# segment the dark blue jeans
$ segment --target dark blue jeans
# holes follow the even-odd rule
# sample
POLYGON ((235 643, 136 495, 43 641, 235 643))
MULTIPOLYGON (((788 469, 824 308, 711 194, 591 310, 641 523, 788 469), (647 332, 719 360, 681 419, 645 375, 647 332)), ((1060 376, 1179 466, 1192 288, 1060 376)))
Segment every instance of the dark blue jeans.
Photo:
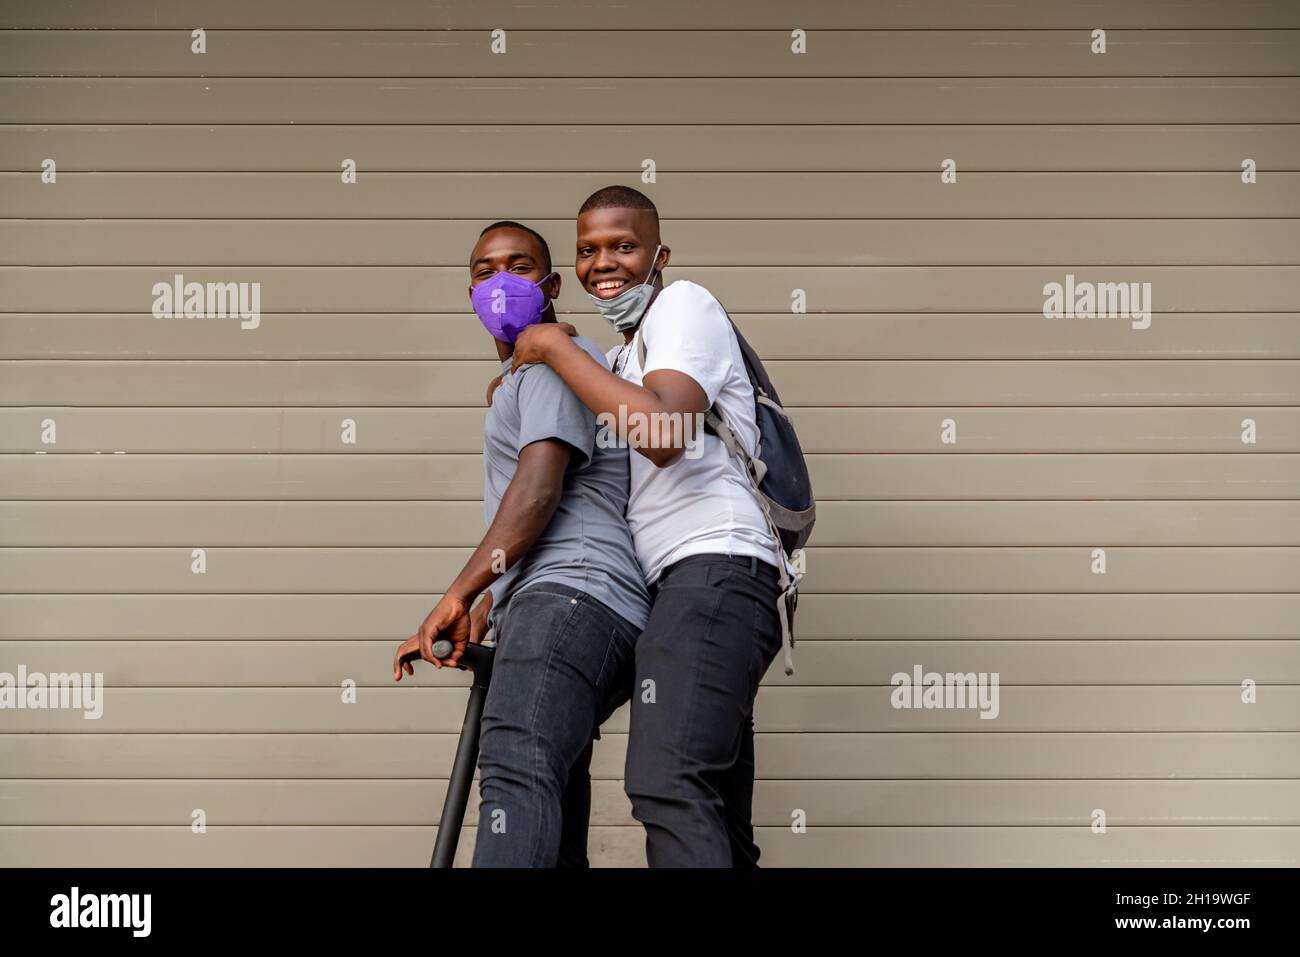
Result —
POLYGON ((635 693, 632 702, 624 784, 636 819, 644 824, 649 866, 756 867, 760 850, 753 841, 752 810, 754 751, 753 705, 760 682, 782 644, 776 603, 779 576, 775 567, 756 559, 718 555, 691 556, 666 568, 651 591, 653 611, 636 647, 635 693))
POLYGON ((590 760, 599 725, 630 697, 638 629, 599 601, 562 583, 540 582, 512 595, 497 628, 495 662, 482 720, 479 761, 481 802, 473 867, 586 867, 590 796, 590 760))

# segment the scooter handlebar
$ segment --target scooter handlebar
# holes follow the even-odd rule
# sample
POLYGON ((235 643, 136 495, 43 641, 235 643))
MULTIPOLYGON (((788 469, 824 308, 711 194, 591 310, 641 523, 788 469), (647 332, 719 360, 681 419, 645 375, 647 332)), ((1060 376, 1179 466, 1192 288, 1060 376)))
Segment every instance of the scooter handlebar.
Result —
MULTIPOLYGON (((491 661, 493 650, 492 646, 478 643, 470 643, 466 647, 457 667, 462 670, 470 669, 474 670, 491 661)), ((432 649, 433 655, 441 660, 447 658, 454 651, 454 644, 448 639, 440 639, 434 642, 432 649)), ((415 651, 403 656, 401 660, 403 664, 422 660, 419 652, 415 651)))

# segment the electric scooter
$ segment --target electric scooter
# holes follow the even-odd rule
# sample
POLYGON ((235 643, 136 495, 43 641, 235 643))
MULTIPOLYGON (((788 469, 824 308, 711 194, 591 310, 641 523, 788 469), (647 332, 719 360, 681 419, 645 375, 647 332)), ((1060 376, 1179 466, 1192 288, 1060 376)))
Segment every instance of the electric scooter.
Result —
MULTIPOLYGON (((430 864, 430 868, 452 868, 478 759, 480 727, 486 694, 491 679, 494 648, 489 636, 484 642, 468 644, 457 666, 461 670, 471 670, 473 678, 461 732, 447 788, 430 864)), ((432 651, 435 657, 443 660, 453 652, 453 643, 446 638, 433 643, 432 651)), ((419 653, 403 657, 403 662, 420 660, 419 653)))

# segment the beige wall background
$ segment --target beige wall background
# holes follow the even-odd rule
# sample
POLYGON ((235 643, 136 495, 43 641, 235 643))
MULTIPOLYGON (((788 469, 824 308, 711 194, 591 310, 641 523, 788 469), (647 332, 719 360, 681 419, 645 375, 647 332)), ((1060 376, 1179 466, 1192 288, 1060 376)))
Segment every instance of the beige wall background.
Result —
MULTIPOLYGON (((1283 0, 731 2, 176 2, 63 0, 0 5, 0 672, 104 672, 104 717, 63 710, 0 710, 0 865, 425 865, 467 694, 463 674, 391 683, 393 644, 413 631, 481 534, 481 401, 494 353, 465 302, 465 253, 486 221, 522 218, 547 235, 567 285, 560 306, 587 336, 611 344, 572 278, 572 216, 590 190, 612 182, 641 186, 660 204, 676 277, 709 285, 759 349, 800 427, 821 505, 799 617, 795 676, 772 669, 759 696, 755 819, 766 865, 1292 864, 1300 860, 1300 4, 1283 0), (924 670, 1000 673, 1000 715, 891 707, 891 675, 924 670), (261 282, 261 320, 152 318, 152 285, 179 273, 198 282, 261 282), (1044 285, 1077 281, 1152 283, 1153 320, 1043 318, 1044 285), (193 29, 206 30, 206 54, 191 53, 193 29), (807 314, 791 313, 793 290, 806 291, 807 314)), ((593 864, 643 865, 643 836, 621 791, 626 712, 610 721, 594 759, 593 864)))

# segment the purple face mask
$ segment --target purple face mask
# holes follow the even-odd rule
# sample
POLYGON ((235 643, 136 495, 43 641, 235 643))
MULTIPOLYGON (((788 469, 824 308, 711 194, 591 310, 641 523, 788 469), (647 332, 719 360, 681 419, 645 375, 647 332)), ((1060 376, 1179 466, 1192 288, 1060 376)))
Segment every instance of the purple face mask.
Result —
MULTIPOLYGON (((523 329, 540 321, 549 301, 538 283, 517 274, 502 270, 474 288, 471 294, 472 305, 482 324, 494 338, 512 344, 523 329)), ((552 276, 553 272, 543 278, 542 283, 552 276)))

